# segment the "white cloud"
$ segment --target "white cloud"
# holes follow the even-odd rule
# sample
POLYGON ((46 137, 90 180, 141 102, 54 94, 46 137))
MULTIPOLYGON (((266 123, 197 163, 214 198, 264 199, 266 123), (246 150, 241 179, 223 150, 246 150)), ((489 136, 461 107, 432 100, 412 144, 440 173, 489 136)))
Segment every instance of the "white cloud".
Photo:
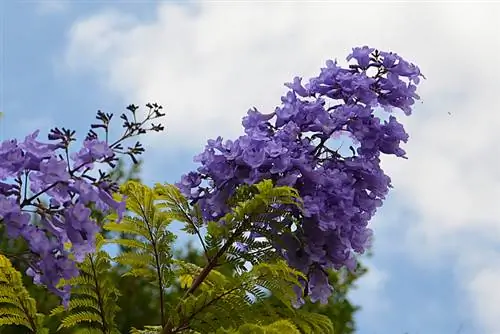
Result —
POLYGON ((488 334, 498 334, 500 325, 494 305, 500 301, 500 296, 488 293, 500 278, 500 273, 494 262, 482 263, 480 267, 466 254, 474 252, 480 257, 490 253, 492 248, 478 245, 500 243, 500 142, 498 103, 500 68, 496 62, 500 49, 500 3, 377 3, 373 2, 353 3, 220 3, 200 3, 196 11, 180 5, 163 4, 158 7, 157 17, 149 22, 140 22, 130 14, 108 11, 77 21, 71 29, 65 62, 72 71, 95 72, 104 87, 124 98, 124 103, 155 101, 164 104, 168 113, 168 137, 157 136, 147 144, 163 148, 166 140, 181 150, 201 146, 207 138, 219 135, 236 136, 241 132, 240 119, 249 107, 255 106, 264 112, 273 110, 285 88, 281 84, 298 74, 307 78, 316 74, 326 58, 338 57, 342 61, 352 46, 367 44, 382 49, 395 51, 419 65, 428 79, 422 85, 420 92, 425 101, 411 118, 405 119, 412 140, 406 147, 410 157, 408 161, 389 159, 384 164, 405 204, 415 210, 419 217, 399 246, 407 245, 416 260, 433 261, 442 253, 452 254, 457 260, 449 264, 470 272, 469 278, 458 280, 472 301, 479 322, 488 334))
POLYGON ((386 286, 389 274, 385 271, 372 264, 366 264, 369 273, 360 278, 356 283, 357 288, 350 293, 350 297, 355 305, 361 305, 363 313, 367 315, 365 320, 369 323, 374 325, 379 324, 380 316, 387 315, 390 310, 390 301, 384 298, 384 290, 386 286))
POLYGON ((483 326, 485 333, 500 333, 500 323, 498 319, 498 304, 500 301, 500 291, 497 284, 500 280, 500 253, 497 243, 497 248, 482 244, 477 244, 473 247, 464 246, 468 252, 464 252, 463 257, 459 260, 456 277, 462 281, 462 291, 464 294, 464 302, 462 306, 462 311, 464 314, 471 313, 483 326))
POLYGON ((500 333, 500 325, 498 319, 498 313, 494 312, 498 309, 498 304, 500 300, 500 290, 497 288, 500 277, 500 267, 495 268, 488 268, 481 271, 476 274, 473 280, 469 285, 470 294, 477 297, 472 300, 476 315, 484 325, 488 333, 500 333))

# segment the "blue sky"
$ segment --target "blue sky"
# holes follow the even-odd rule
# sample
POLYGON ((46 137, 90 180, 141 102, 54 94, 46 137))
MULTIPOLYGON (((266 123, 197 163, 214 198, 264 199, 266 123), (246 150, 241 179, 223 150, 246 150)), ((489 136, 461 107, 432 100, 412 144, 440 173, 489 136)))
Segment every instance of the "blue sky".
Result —
POLYGON ((496 4, 449 5, 398 3, 293 3, 283 4, 245 3, 231 4, 220 2, 190 4, 159 2, 114 2, 86 1, 62 2, 4 1, 2 5, 2 52, 0 111, 5 112, 0 127, 0 139, 20 137, 40 127, 43 136, 54 125, 74 128, 83 138, 98 109, 119 115, 126 105, 159 101, 168 113, 166 134, 147 138, 143 177, 146 183, 173 182, 193 167, 192 156, 199 152, 206 139, 220 134, 234 138, 241 130, 239 121, 248 108, 270 109, 277 105, 284 90, 282 83, 297 75, 314 76, 327 58, 344 59, 351 47, 365 44, 397 52, 419 64, 428 79, 420 90, 425 103, 417 105, 415 114, 405 121, 412 140, 407 146, 409 161, 383 161, 396 187, 372 223, 375 233, 374 257, 367 261, 371 270, 351 297, 363 307, 357 316, 360 334, 446 334, 500 334, 500 322, 497 318, 500 243, 499 212, 495 205, 500 197, 498 149, 493 145, 499 138, 500 117, 495 111, 499 69, 488 65, 500 50, 497 34, 500 30, 494 19, 500 8, 496 4), (343 13, 357 12, 356 20, 348 20, 343 13))

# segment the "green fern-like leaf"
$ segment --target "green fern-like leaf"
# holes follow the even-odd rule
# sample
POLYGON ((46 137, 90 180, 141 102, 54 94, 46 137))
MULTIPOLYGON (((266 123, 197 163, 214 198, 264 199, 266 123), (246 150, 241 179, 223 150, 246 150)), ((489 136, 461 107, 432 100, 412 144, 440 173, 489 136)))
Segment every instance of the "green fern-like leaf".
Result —
POLYGON ((291 334, 301 334, 297 327, 289 320, 279 320, 268 325, 250 324, 245 324, 241 326, 236 330, 232 329, 224 330, 226 329, 219 329, 215 334, 280 334, 284 333, 291 334))
POLYGON ((155 334, 160 333, 160 332, 162 328, 161 326, 145 326, 145 328, 141 330, 134 328, 131 329, 130 334, 155 334))
POLYGON ((73 330, 72 334, 102 334, 102 330, 101 329, 93 328, 78 328, 73 330))
POLYGON ((0 254, 0 327, 6 325, 15 325, 22 326, 28 329, 30 333, 42 334, 46 334, 50 331, 43 327, 44 315, 37 312, 36 303, 30 296, 23 284, 21 275, 12 265, 8 258, 0 254))
POLYGON ((66 328, 73 328, 78 327, 78 333, 88 333, 113 334, 118 332, 115 326, 114 320, 116 313, 119 309, 116 303, 119 293, 113 282, 109 272, 111 265, 109 254, 101 249, 105 242, 101 235, 97 235, 96 240, 96 252, 88 255, 83 262, 79 264, 80 275, 69 280, 62 281, 61 284, 68 284, 72 286, 72 295, 68 307, 59 306, 51 311, 51 316, 62 315, 60 323, 59 330, 66 328))
POLYGON ((127 250, 113 259, 127 268, 123 276, 133 276, 150 281, 158 290, 160 298, 160 314, 162 321, 165 321, 166 313, 166 307, 164 300, 166 290, 172 283, 174 279, 171 268, 172 262, 172 244, 176 236, 166 228, 174 220, 184 219, 182 215, 171 207, 170 202, 160 198, 159 190, 165 196, 177 197, 178 192, 175 187, 167 185, 153 189, 135 181, 129 181, 120 187, 120 195, 126 196, 126 207, 130 214, 124 217, 120 223, 115 223, 116 215, 110 215, 104 226, 107 231, 124 233, 131 237, 127 239, 123 238, 113 239, 108 242, 125 246, 127 250))

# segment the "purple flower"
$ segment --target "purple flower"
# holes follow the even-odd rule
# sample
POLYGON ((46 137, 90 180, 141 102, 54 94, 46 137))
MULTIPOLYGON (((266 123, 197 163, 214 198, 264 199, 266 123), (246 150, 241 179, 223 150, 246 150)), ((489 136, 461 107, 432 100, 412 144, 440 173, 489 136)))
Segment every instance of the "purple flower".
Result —
POLYGON ((108 145, 104 141, 100 141, 96 139, 88 139, 84 141, 84 145, 82 149, 77 152, 72 154, 71 157, 74 162, 72 169, 86 167, 93 168, 93 163, 102 159, 113 157, 114 153, 108 145))
POLYGON ((266 139, 271 131, 267 122, 270 119, 275 116, 273 114, 267 115, 262 114, 254 108, 249 110, 246 117, 243 118, 242 124, 245 129, 245 131, 249 137, 255 140, 262 140, 266 139))
POLYGON ((282 97, 283 106, 280 108, 281 107, 276 108, 275 112, 278 118, 282 121, 287 121, 289 120, 298 113, 300 112, 300 110, 297 105, 297 99, 295 94, 291 91, 289 91, 285 97, 282 97))
POLYGON ((120 202, 115 201, 112 197, 108 192, 98 188, 98 194, 100 201, 95 202, 98 204, 99 209, 105 212, 108 211, 113 211, 117 213, 118 217, 117 222, 121 221, 125 212, 126 208, 126 197, 120 202))
POLYGON ((58 145, 42 143, 36 140, 40 131, 37 130, 30 135, 26 136, 24 142, 19 144, 19 148, 23 149, 26 154, 31 155, 37 159, 41 159, 50 156, 52 150, 57 149, 58 145))
POLYGON ((180 184, 185 187, 194 188, 200 185, 202 180, 201 181, 201 176, 199 173, 193 172, 191 172, 186 175, 182 177, 180 184))
POLYGON ((269 157, 274 158, 286 153, 289 150, 285 147, 284 147, 282 143, 275 141, 268 141, 265 146, 264 150, 268 155, 269 157))
POLYGON ((320 213, 322 208, 321 205, 321 200, 316 197, 315 197, 308 195, 303 197, 304 207, 304 216, 307 217, 311 217, 320 213))
POLYGON ((71 190, 73 190, 79 194, 79 201, 85 205, 92 202, 98 202, 99 200, 99 195, 97 187, 89 183, 82 180, 76 180, 70 187, 71 190))
POLYGON ((39 172, 31 173, 30 176, 30 180, 34 182, 38 180, 43 184, 49 184, 58 182, 63 181, 67 181, 69 178, 69 174, 67 170, 67 163, 63 160, 58 159, 54 157, 51 157, 48 159, 40 162, 39 172))
POLYGON ((256 141, 248 138, 245 142, 241 144, 243 150, 242 159, 249 167, 253 168, 257 168, 261 166, 264 162, 266 157, 265 150, 265 144, 260 141, 256 141))
POLYGON ((292 167, 292 161, 289 155, 285 154, 284 154, 280 156, 272 160, 271 159, 272 166, 270 170, 270 172, 274 174, 281 173, 282 173, 288 170, 292 167))
POLYGON ((327 304, 329 296, 333 293, 333 287, 329 284, 327 275, 322 269, 317 268, 312 271, 309 277, 309 292, 311 301, 314 303, 319 300, 321 304, 327 304))
POLYGON ((285 83, 285 86, 289 88, 295 92, 298 95, 302 97, 306 97, 309 96, 309 92, 303 87, 302 82, 301 84, 302 78, 300 77, 294 77, 293 82, 291 83, 285 83))
POLYGON ((84 142, 84 146, 88 151, 89 156, 94 160, 101 160, 99 159, 110 157, 114 155, 113 151, 111 149, 106 142, 97 140, 95 139, 91 139, 93 140, 87 140, 84 142))
POLYGON ((293 301, 292 302, 292 306, 295 308, 299 308, 305 304, 305 301, 303 297, 303 287, 301 286, 295 285, 293 288, 293 289, 297 296, 297 299, 293 301))
POLYGON ((227 140, 223 147, 224 149, 222 152, 225 158, 229 161, 237 159, 242 153, 242 150, 239 144, 239 140, 238 139, 234 141, 234 142, 230 140, 227 140))
POLYGON ((354 58, 357 61, 358 65, 364 69, 367 68, 370 63, 370 57, 371 55, 375 49, 373 48, 369 48, 368 46, 364 46, 362 47, 356 47, 352 49, 352 53, 347 56, 346 60, 349 61, 354 58))

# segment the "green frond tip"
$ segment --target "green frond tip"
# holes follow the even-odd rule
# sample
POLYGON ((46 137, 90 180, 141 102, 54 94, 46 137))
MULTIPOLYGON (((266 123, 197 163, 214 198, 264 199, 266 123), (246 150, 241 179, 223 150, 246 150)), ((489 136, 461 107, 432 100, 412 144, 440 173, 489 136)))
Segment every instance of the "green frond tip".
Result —
POLYGON ((72 288, 72 296, 66 309, 60 306, 51 311, 51 316, 62 315, 60 322, 59 330, 78 327, 77 332, 90 334, 95 333, 100 333, 107 334, 118 333, 114 320, 116 312, 120 309, 117 305, 117 299, 120 294, 114 283, 110 274, 111 263, 109 254, 100 249, 104 244, 104 239, 101 235, 97 235, 97 244, 96 251, 92 254, 87 255, 84 261, 78 265, 80 275, 74 278, 61 282, 61 284, 69 284, 72 288))
POLYGON ((315 334, 319 333, 328 334, 335 334, 334 327, 332 321, 326 316, 318 313, 305 311, 300 309, 295 310, 285 309, 281 309, 277 312, 284 318, 290 319, 297 327, 304 334, 315 334))
POLYGON ((292 305, 292 301, 296 298, 296 294, 294 290, 294 286, 300 286, 300 278, 305 279, 305 275, 302 273, 288 266, 286 262, 282 260, 275 263, 261 263, 253 267, 249 273, 245 273, 241 276, 251 276, 255 285, 259 286, 268 290, 290 310, 295 310, 292 305))
POLYGON ((8 258, 0 253, 0 327, 8 325, 18 325, 29 329, 31 333, 42 334, 47 334, 49 330, 43 327, 44 319, 44 315, 37 312, 36 303, 24 286, 22 280, 22 276, 13 266, 8 258))
POLYGON ((157 334, 161 332, 162 328, 161 326, 144 326, 146 327, 142 330, 139 330, 134 327, 130 330, 130 334, 157 334))
POLYGON ((202 226, 204 221, 202 217, 201 211, 198 206, 191 206, 186 197, 183 196, 181 192, 176 186, 168 184, 162 184, 156 183, 154 190, 159 202, 159 207, 163 209, 167 209, 169 214, 173 220, 184 223, 182 230, 190 234, 199 234, 199 231, 202 226))
MULTIPOLYGON (((95 328, 77 328, 70 333, 73 334, 103 334, 103 332, 101 329, 95 328)), ((121 334, 117 331, 116 331, 112 334, 121 334)))
POLYGON ((218 330, 215 334, 286 334, 301 334, 297 327, 289 320, 279 320, 275 322, 268 325, 249 324, 245 324, 241 326, 236 330, 218 330))
POLYGON ((239 187, 230 202, 234 206, 238 207, 238 203, 244 207, 244 205, 256 200, 259 204, 263 204, 262 208, 266 208, 271 204, 290 204, 302 207, 303 204, 301 199, 297 190, 291 187, 285 186, 274 186, 272 180, 264 180, 253 185, 243 185, 239 187))

